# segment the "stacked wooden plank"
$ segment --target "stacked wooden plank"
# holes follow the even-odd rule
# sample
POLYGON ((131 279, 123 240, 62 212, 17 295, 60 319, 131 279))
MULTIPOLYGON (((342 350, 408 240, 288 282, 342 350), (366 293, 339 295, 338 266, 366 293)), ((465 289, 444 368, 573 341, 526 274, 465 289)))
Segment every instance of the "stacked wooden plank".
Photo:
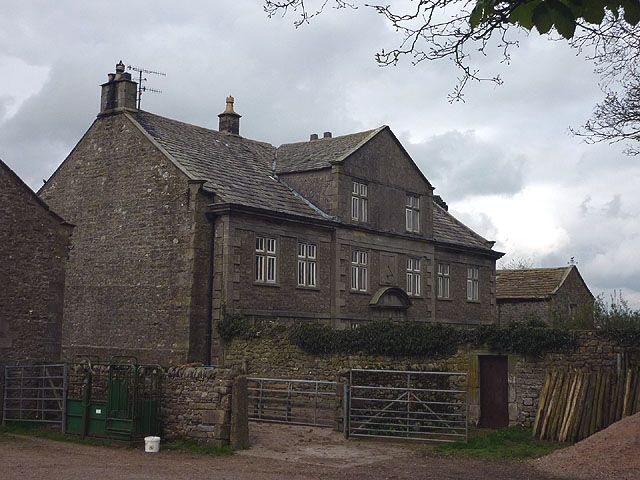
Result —
POLYGON ((599 372, 568 371, 555 370, 547 372, 539 400, 533 431, 534 435, 542 439, 575 442, 583 439, 604 428, 626 416, 640 412, 640 375, 638 369, 627 369, 619 373, 603 371, 599 372))

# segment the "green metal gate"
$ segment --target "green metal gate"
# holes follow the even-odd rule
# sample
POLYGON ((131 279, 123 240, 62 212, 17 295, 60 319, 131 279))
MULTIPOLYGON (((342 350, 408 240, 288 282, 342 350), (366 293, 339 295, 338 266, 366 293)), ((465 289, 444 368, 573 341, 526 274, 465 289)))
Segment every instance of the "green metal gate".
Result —
POLYGON ((159 417, 160 367, 156 365, 138 365, 134 358, 115 358, 107 363, 94 362, 87 360, 75 367, 70 374, 70 384, 67 402, 66 427, 68 432, 83 436, 106 437, 118 440, 130 440, 147 435, 159 435, 159 417))

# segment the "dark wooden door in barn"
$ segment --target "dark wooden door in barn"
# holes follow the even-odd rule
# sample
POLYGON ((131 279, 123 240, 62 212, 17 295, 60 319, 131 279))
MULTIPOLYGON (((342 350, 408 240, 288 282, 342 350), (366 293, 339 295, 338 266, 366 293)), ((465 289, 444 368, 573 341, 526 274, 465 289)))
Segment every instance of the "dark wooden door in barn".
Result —
POLYGON ((484 428, 496 428, 508 426, 509 422, 508 405, 508 364, 507 357, 503 356, 479 356, 480 382, 480 426, 484 428))

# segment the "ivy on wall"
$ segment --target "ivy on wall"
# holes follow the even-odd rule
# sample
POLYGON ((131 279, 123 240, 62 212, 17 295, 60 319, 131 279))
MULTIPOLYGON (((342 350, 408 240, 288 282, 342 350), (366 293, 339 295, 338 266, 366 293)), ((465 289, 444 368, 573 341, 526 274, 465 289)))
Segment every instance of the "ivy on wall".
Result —
MULTIPOLYGON (((302 322, 285 329, 290 342, 309 354, 349 354, 364 353, 372 355, 399 356, 417 356, 429 358, 445 358, 454 355, 461 346, 468 345, 497 352, 540 357, 546 353, 574 349, 576 342, 575 337, 571 331, 553 327, 538 321, 511 324, 507 326, 485 325, 464 329, 436 323, 410 322, 372 321, 354 329, 338 330, 326 325, 313 322, 302 322)), ((218 330, 223 340, 228 341, 235 337, 248 338, 261 335, 257 328, 241 315, 224 315, 218 326, 218 330)))

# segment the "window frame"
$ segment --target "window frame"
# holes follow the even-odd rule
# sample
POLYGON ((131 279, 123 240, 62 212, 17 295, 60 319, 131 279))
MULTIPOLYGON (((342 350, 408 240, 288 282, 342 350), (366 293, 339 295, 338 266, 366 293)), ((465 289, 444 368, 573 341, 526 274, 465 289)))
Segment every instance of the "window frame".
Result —
POLYGON ((420 197, 419 195, 407 193, 406 195, 405 208, 405 231, 412 233, 420 233, 420 227, 421 229, 420 220, 420 197))
POLYGON ((369 290, 368 272, 369 260, 369 252, 365 250, 352 249, 351 256, 351 271, 350 290, 353 292, 367 293, 369 290))
POLYGON ((447 300, 451 299, 450 278, 450 263, 445 263, 439 262, 437 265, 437 276, 436 295, 438 299, 447 300))
POLYGON ((268 235, 256 234, 254 246, 254 283, 264 285, 276 285, 278 280, 278 272, 277 274, 278 264, 277 257, 278 243, 277 239, 268 235))
POLYGON ((297 287, 313 288, 317 288, 317 246, 316 244, 304 241, 297 241, 297 287), (302 283, 301 280, 301 272, 302 274, 302 283))
POLYGON ((353 180, 352 182, 351 197, 351 220, 361 223, 368 223, 368 184, 353 180))
POLYGON ((467 302, 479 302, 479 266, 469 265, 467 267, 467 302))
POLYGON ((406 259, 406 292, 408 296, 417 297, 422 297, 422 274, 421 276, 422 259, 418 257, 408 257, 406 259))

